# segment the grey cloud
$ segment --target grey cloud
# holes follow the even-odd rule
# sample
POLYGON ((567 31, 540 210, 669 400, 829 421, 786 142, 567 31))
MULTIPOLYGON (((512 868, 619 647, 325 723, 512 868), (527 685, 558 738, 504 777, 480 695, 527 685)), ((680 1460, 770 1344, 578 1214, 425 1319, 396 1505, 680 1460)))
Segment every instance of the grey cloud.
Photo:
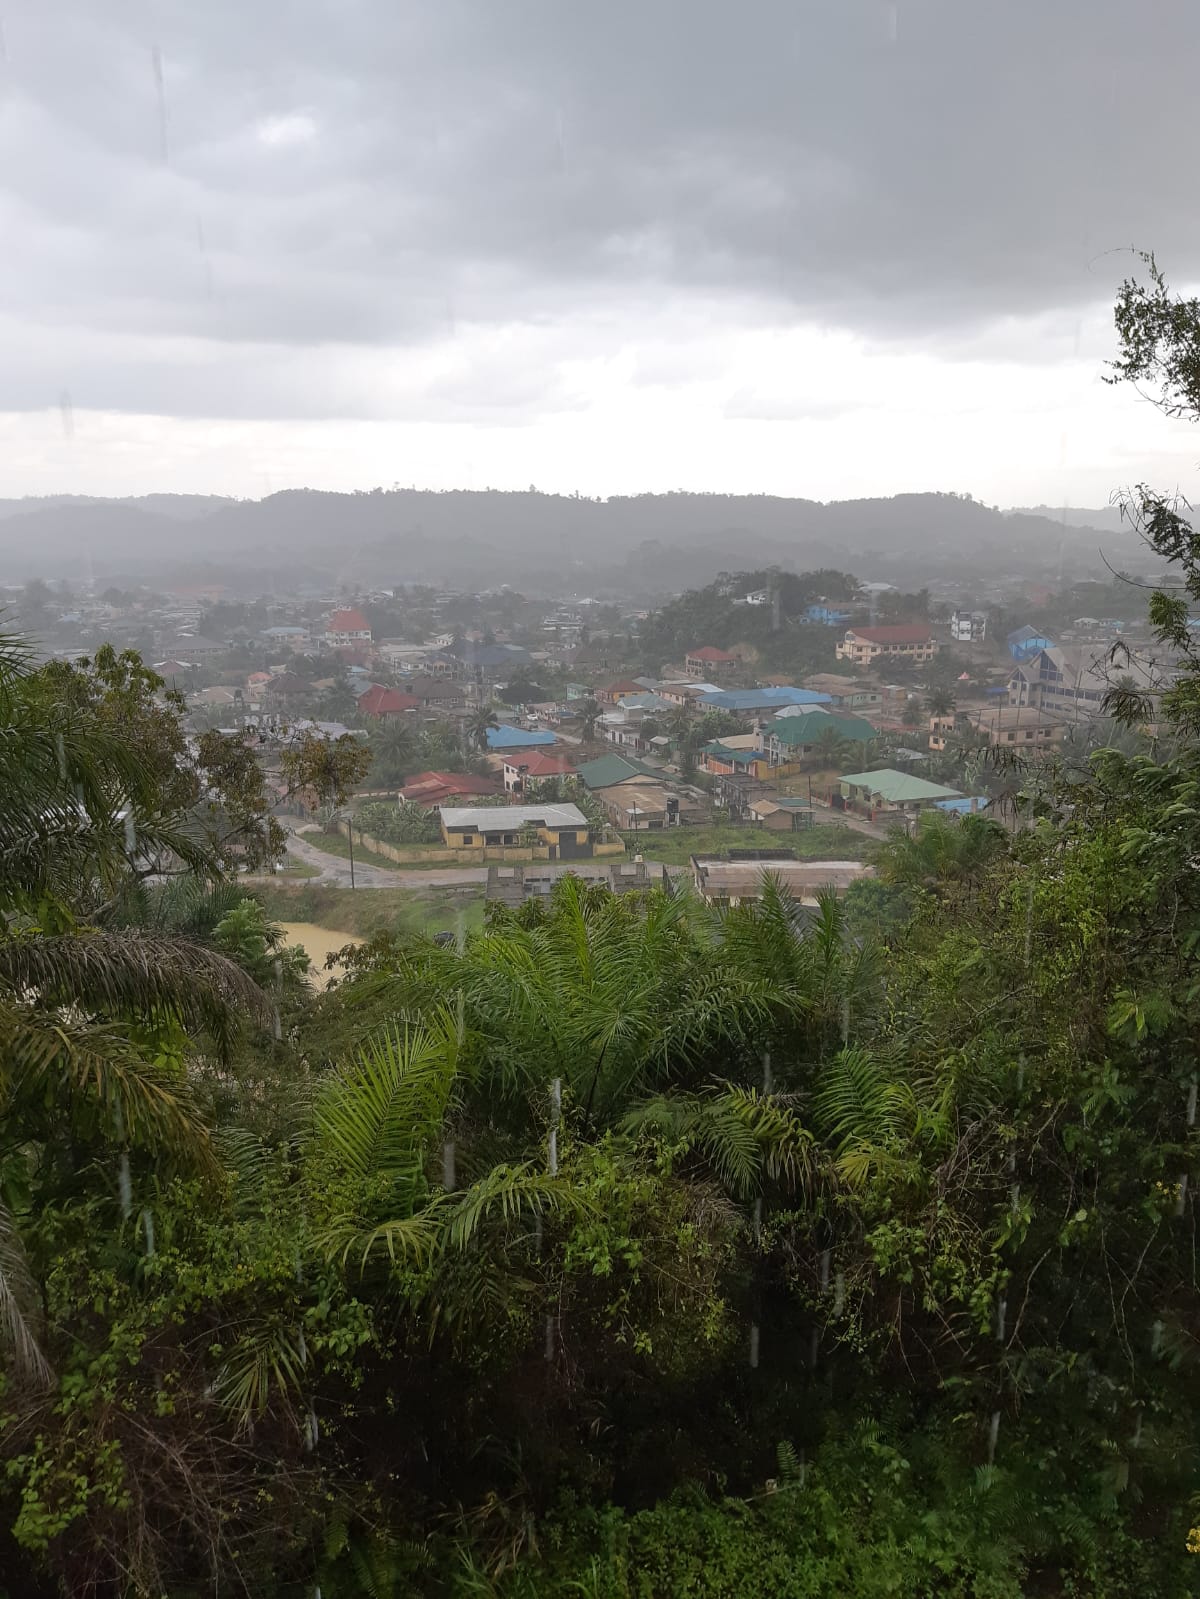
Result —
MULTIPOLYGON (((325 384, 295 385, 283 354, 275 380, 237 373, 241 345, 312 350, 316 373, 329 345, 424 345, 460 323, 540 322, 684 297, 725 298, 730 319, 813 318, 885 339, 970 339, 991 322, 1108 300, 1128 261, 1102 252, 1129 244, 1153 246, 1178 278, 1200 270, 1200 221, 1190 203, 1190 108, 1200 9, 1174 0, 1003 0, 648 0, 178 0, 23 0, 5 18, 7 60, 0 69, 0 132, 8 157, 0 174, 0 305, 35 328, 79 329, 78 360, 87 362, 86 333, 126 335, 131 352, 87 373, 106 405, 146 409, 142 342, 177 337, 228 345, 223 378, 264 414, 306 414, 325 384), (264 140, 263 127, 292 116, 310 119, 311 138, 264 140), (167 162, 163 158, 153 52, 162 62, 167 162)), ((189 399, 167 364, 151 403, 183 411, 220 402, 207 381, 189 399)), ((71 373, 47 373, 38 404, 71 373)))

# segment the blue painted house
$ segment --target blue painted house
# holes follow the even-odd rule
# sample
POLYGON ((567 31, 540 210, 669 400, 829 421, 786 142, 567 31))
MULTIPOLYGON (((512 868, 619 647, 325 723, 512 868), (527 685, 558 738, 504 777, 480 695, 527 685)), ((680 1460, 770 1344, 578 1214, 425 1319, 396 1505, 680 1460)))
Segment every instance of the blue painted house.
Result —
POLYGON ((831 626, 845 626, 851 619, 853 613, 843 610, 835 609, 823 604, 812 604, 807 607, 803 614, 803 621, 831 626))
POLYGON ((1020 662, 1030 660, 1043 650, 1053 648, 1053 641, 1029 624, 1014 631, 1007 636, 1006 643, 1011 659, 1020 662))

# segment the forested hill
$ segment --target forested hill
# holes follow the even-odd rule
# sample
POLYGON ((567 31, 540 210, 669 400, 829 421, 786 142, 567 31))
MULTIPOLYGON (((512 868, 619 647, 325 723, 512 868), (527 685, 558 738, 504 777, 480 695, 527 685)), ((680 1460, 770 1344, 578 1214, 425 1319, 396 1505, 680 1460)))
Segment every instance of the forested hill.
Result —
POLYGON ((796 569, 847 565, 871 577, 913 585, 956 573, 1085 576, 1102 567, 1099 544, 1117 564, 1131 534, 1068 526, 1044 516, 999 511, 962 495, 935 493, 824 503, 800 499, 676 493, 600 499, 522 492, 395 489, 346 494, 291 489, 254 502, 192 496, 148 496, 140 500, 56 499, 0 502, 0 578, 15 581, 85 563, 96 574, 177 574, 228 566, 269 571, 283 563, 314 578, 389 583, 411 580, 560 586, 565 573, 585 587, 614 586, 676 591, 684 561, 689 582, 706 581, 731 565, 776 564, 796 569))

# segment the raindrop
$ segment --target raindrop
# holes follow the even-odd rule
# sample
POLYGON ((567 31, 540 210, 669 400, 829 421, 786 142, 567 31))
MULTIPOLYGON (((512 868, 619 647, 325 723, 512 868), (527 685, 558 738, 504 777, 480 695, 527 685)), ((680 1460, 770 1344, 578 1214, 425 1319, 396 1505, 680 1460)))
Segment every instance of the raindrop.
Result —
POLYGON ((282 1035, 281 1021, 278 1005, 272 1005, 272 1035, 275 1041, 280 1042, 282 1035))
POLYGON ((123 1150, 120 1155, 118 1166, 118 1178, 120 1202, 123 1219, 128 1219, 131 1213, 132 1203, 132 1187, 129 1157, 128 1152, 123 1150))
POLYGON ((547 1362, 553 1361, 555 1354, 555 1316, 551 1313, 547 1313, 545 1329, 545 1358, 547 1362))
POLYGON ((64 437, 69 440, 74 438, 74 422, 72 397, 68 389, 62 389, 59 398, 59 406, 62 429, 64 437))
POLYGON ((126 811, 124 819, 124 834, 127 853, 132 856, 136 851, 137 844, 136 829, 132 811, 126 811))
POLYGON ((1197 1079, 1194 1075, 1190 1082, 1187 1103, 1187 1124, 1189 1128, 1195 1126, 1197 1111, 1198 1087, 1197 1079))
POLYGON ((750 1327, 749 1348, 749 1367, 756 1370, 759 1364, 760 1340, 760 1328, 758 1322, 753 1322, 750 1327))
POLYGON ((443 1146, 442 1174, 443 1190, 448 1193, 453 1191, 456 1185, 456 1156, 455 1143, 451 1140, 447 1140, 443 1146))
POLYGON ((1000 1426, 1000 1413, 998 1409, 992 1413, 989 1426, 988 1449, 988 1465, 994 1464, 1000 1426))
POLYGON ((153 1257, 155 1253, 155 1229, 151 1209, 147 1208, 140 1213, 145 1236, 146 1253, 148 1257, 153 1257))
POLYGON ((152 68, 154 77, 158 114, 160 149, 163 162, 167 165, 169 158, 167 110, 165 92, 162 55, 157 44, 152 47, 152 68))
POLYGON ((1003 1344, 1005 1337, 1007 1306, 1007 1300, 1005 1296, 1000 1296, 997 1301, 997 1340, 1003 1344))
POLYGON ((755 1199, 753 1218, 753 1234, 756 1243, 760 1242, 761 1238, 762 1218, 762 1199, 761 1196, 755 1199))
POLYGON ((307 1366, 307 1349, 306 1340, 303 1328, 300 1328, 298 1335, 298 1350, 301 1366, 307 1366))
POLYGON ((810 1358, 809 1363, 811 1371, 815 1374, 817 1370, 820 1346, 820 1327, 813 1326, 810 1343, 810 1358))
POLYGON ((763 1057, 763 1095, 770 1095, 773 1090, 773 1082, 770 1050, 765 1050, 763 1057))
POLYGON ((841 1315, 844 1307, 845 1295, 845 1277, 843 1272, 839 1271, 835 1277, 833 1312, 835 1317, 841 1315))
POLYGON ((820 1259, 820 1286, 822 1293, 828 1289, 830 1277, 831 1257, 831 1250, 827 1248, 822 1251, 820 1259))
POLYGON ((558 1127, 561 1114, 562 1094, 561 1078, 555 1078, 550 1085, 551 1111, 548 1156, 548 1171, 550 1176, 556 1176, 558 1172, 558 1127))
POLYGON ((65 782, 68 776, 64 739, 62 733, 58 732, 55 737, 55 742, 60 776, 61 780, 65 782))

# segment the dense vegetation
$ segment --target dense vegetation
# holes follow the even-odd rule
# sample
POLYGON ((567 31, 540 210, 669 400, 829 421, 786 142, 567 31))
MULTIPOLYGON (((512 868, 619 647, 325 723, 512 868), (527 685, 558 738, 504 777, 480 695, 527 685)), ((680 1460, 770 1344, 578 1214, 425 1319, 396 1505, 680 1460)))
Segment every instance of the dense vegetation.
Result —
MULTIPOLYGON (((772 1595, 1172 1596, 1196 1592, 1196 1217, 1200 906, 1200 668, 1179 605, 1163 598, 1153 616, 1185 667, 1162 713, 1181 733, 1169 759, 1103 748, 1068 783, 1039 785, 1020 831, 946 818, 882 848, 878 882, 807 914, 766 885, 760 904, 715 913, 682 896, 617 897, 577 882, 449 941, 382 933, 347 956, 346 980, 317 997, 266 915, 224 878, 230 845, 205 794, 174 787, 132 747, 110 699, 130 683, 78 685, 0 654, 0 895, 5 915, 0 945, 0 1582, 11 1594, 194 1595, 772 1595)), ((1172 507, 1143 499, 1147 535, 1200 602, 1200 544, 1172 507)), ((136 677, 138 724, 149 726, 152 681, 136 677)), ((1148 707, 1122 688, 1116 710, 1144 719, 1148 707)), ((262 825, 243 773, 241 822, 262 825)))

